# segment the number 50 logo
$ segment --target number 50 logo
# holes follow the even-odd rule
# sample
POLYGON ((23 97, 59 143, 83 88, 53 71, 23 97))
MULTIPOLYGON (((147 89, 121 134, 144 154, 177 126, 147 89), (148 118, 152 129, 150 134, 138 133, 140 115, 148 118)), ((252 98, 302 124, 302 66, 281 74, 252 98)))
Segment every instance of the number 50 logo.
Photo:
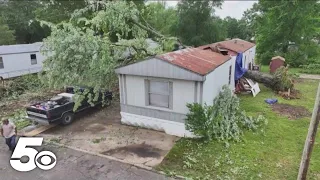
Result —
POLYGON ((10 162, 11 165, 15 170, 25 172, 30 171, 38 167, 43 170, 49 170, 53 168, 56 164, 56 157, 52 152, 48 151, 43 151, 39 152, 35 149, 30 147, 31 146, 41 146, 43 141, 43 138, 39 137, 20 137, 15 149, 11 157, 10 162), (29 158, 28 162, 24 163, 21 162, 21 158, 26 155, 29 158))

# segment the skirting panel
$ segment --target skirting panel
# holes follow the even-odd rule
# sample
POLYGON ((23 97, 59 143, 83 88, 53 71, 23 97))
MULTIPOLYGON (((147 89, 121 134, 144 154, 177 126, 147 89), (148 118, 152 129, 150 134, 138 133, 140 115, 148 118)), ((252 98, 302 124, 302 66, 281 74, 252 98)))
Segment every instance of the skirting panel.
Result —
POLYGON ((176 122, 160 119, 144 116, 121 112, 121 122, 124 124, 128 125, 137 126, 164 132, 167 134, 173 135, 181 137, 195 137, 193 134, 185 129, 185 124, 183 123, 176 122))

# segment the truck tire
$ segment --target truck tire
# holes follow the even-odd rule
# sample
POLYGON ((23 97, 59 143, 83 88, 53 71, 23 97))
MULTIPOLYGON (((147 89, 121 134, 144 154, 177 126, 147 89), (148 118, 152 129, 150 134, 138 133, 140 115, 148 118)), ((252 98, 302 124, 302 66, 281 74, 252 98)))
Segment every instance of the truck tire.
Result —
POLYGON ((72 123, 74 118, 74 114, 69 112, 67 113, 65 113, 62 118, 62 124, 64 125, 68 125, 72 123))

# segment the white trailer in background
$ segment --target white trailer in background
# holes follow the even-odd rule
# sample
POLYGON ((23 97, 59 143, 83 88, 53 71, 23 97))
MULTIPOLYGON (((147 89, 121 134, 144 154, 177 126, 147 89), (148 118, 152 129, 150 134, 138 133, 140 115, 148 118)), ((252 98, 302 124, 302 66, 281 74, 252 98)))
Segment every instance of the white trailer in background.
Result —
POLYGON ((0 79, 6 79, 20 76, 28 74, 38 73, 38 72, 42 71, 43 62, 45 58, 40 52, 40 49, 42 45, 42 42, 37 42, 39 43, 12 45, 0 46, 0 79))

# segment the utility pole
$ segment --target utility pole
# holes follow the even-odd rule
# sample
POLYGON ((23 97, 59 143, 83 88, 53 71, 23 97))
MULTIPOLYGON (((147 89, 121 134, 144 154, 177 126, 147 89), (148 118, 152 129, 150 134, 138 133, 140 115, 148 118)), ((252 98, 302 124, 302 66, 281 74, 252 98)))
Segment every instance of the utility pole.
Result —
POLYGON ((319 84, 315 102, 314 108, 311 120, 308 131, 307 137, 305 143, 303 152, 301 160, 299 172, 297 180, 306 180, 307 178, 307 174, 311 156, 313 148, 314 142, 315 144, 315 139, 320 119, 320 82, 319 84))

